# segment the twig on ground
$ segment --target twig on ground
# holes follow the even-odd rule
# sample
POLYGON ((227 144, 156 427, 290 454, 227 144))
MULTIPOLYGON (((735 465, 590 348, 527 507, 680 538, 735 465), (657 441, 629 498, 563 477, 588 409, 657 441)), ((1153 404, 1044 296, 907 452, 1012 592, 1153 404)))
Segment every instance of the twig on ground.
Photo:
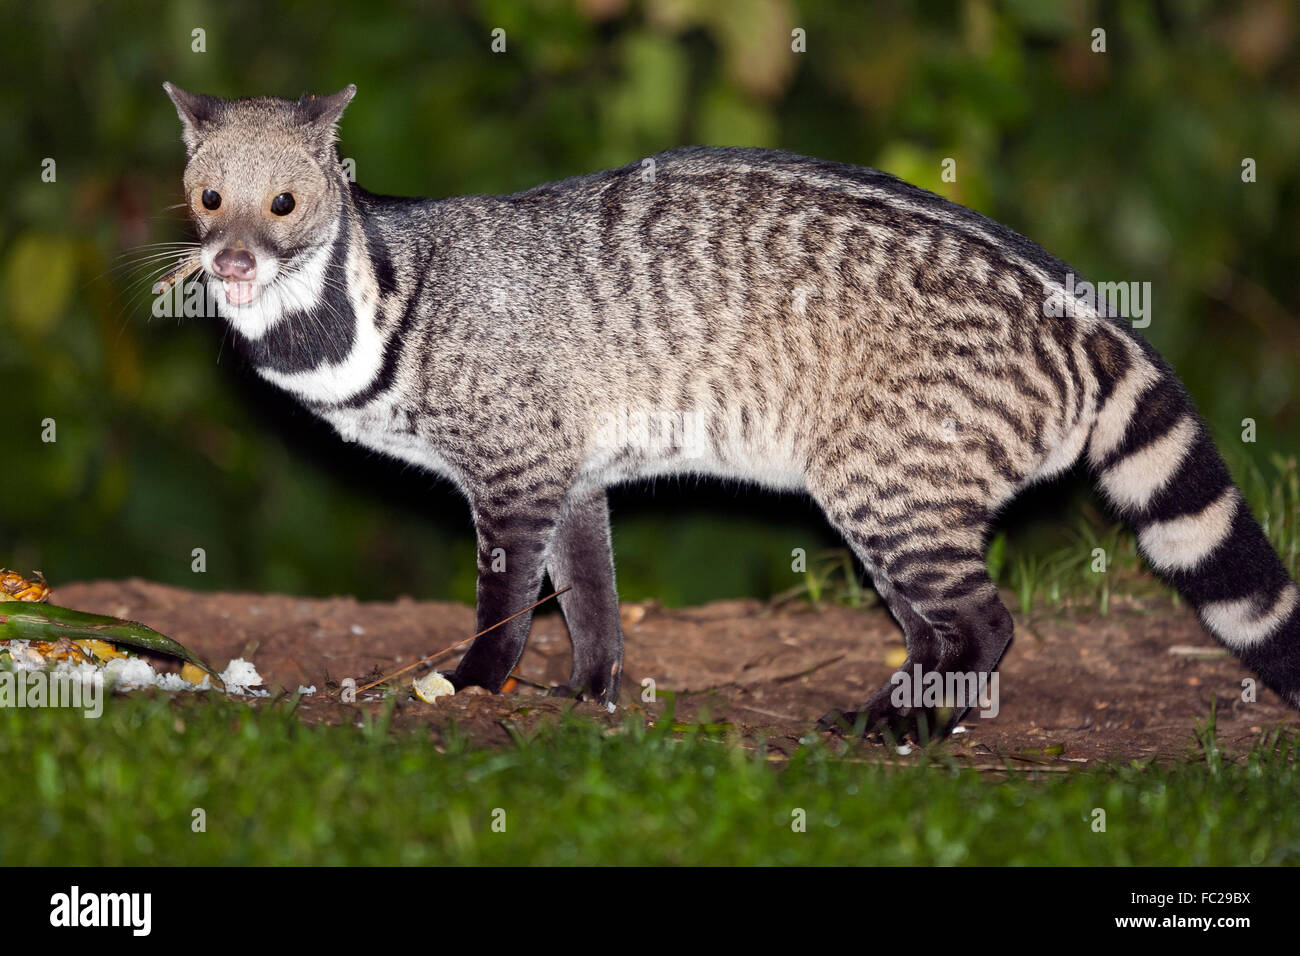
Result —
POLYGON ((356 689, 355 693, 359 694, 389 680, 415 668, 428 663, 466 644, 504 624, 534 609, 544 603, 571 589, 571 586, 566 586, 539 600, 521 610, 469 637, 407 666, 375 680, 356 689))

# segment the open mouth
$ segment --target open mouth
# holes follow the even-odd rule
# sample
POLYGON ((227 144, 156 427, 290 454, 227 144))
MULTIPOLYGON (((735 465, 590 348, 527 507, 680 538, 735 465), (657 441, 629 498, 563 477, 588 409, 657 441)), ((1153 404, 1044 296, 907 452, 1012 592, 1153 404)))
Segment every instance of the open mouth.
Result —
POLYGON ((259 291, 254 282, 241 282, 224 279, 222 283, 227 303, 241 306, 250 304, 257 298, 259 291))

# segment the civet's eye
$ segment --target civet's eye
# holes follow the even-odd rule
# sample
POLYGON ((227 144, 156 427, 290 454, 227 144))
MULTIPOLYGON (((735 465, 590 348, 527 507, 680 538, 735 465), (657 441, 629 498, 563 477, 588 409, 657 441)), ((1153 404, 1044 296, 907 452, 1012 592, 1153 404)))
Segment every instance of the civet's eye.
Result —
POLYGON ((205 189, 201 196, 201 201, 204 207, 209 210, 215 210, 221 205, 221 197, 219 193, 211 189, 205 189))
POLYGON ((290 213, 295 207, 295 201, 293 195, 286 192, 278 195, 273 199, 270 207, 272 212, 278 216, 284 216, 290 213))

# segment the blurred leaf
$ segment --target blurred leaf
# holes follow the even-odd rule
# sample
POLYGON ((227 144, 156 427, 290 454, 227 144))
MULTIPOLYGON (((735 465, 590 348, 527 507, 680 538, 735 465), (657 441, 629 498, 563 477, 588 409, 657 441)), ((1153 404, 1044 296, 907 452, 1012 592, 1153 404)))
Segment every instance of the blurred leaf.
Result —
POLYGON ((20 236, 9 250, 4 267, 5 299, 8 313, 14 325, 22 331, 38 336, 47 334, 59 321, 72 293, 76 262, 76 249, 73 241, 52 235, 32 232, 20 236))

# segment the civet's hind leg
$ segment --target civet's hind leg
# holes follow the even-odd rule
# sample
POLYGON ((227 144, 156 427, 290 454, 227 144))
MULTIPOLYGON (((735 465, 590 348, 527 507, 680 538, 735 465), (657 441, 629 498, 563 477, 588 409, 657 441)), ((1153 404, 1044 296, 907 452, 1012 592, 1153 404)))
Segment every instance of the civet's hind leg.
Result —
POLYGON ((822 727, 857 728, 864 732, 887 731, 899 738, 907 733, 923 741, 947 734, 978 699, 978 692, 992 689, 991 678, 1012 638, 1012 620, 987 572, 983 545, 989 514, 975 499, 929 491, 926 501, 914 501, 894 510, 881 507, 859 488, 814 494, 871 573, 877 588, 904 629, 908 654, 901 671, 908 680, 888 683, 854 712, 831 712, 822 719, 822 727), (919 665, 921 675, 934 674, 944 690, 942 707, 916 706, 913 691, 919 665), (960 696, 947 693, 960 687, 960 696))

